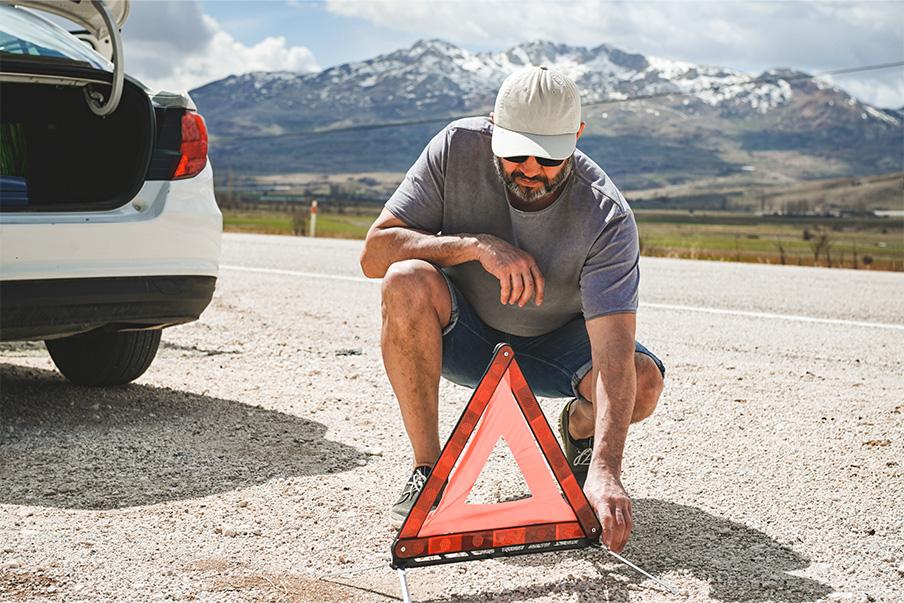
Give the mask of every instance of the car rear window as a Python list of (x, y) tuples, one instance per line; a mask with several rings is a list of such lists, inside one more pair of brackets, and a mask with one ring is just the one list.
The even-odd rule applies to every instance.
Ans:
[(46, 20), (26, 9), (0, 4), (0, 53), (18, 55), (64, 59), (86, 62), (98, 69), (110, 70), (111, 64), (93, 50), (85, 43), (79, 40), (60, 27)]

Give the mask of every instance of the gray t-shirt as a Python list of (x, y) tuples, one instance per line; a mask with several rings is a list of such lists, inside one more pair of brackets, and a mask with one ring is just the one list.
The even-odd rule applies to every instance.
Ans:
[(600, 167), (578, 149), (574, 155), (574, 171), (555, 203), (539, 211), (527, 212), (513, 208), (506, 198), (505, 186), (496, 171), (491, 146), (492, 121), (482, 117), (453, 121), (432, 139), (386, 204), (388, 210), (411, 227), (438, 234), (490, 233), (532, 254), (545, 278), (545, 301), (539, 308), (532, 299), (524, 308), (500, 303), (500, 282), (475, 261), (443, 269), (486, 324), (500, 331), (521, 336), (537, 336), (559, 328), (583, 313), (585, 320), (612, 313), (636, 311), (638, 303), (639, 251), (636, 223), (626, 200)]

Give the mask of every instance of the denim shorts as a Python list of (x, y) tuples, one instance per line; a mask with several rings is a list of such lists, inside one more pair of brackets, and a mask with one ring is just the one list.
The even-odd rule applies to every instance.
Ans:
[[(452, 301), (451, 321), (443, 331), (442, 345), (443, 349), (442, 376), (459, 385), (475, 388), (484, 374), (497, 344), (504, 341), (512, 346), (518, 363), (530, 387), (538, 397), (559, 398), (579, 397), (578, 385), (592, 367), (591, 346), (583, 317), (579, 316), (552, 332), (533, 337), (525, 337), (504, 333), (486, 325), (478, 316), (470, 304), (446, 275), (441, 271), (448, 285)], [(660, 359), (640, 343), (635, 342), (635, 350), (650, 357), (665, 377), (665, 367)]]

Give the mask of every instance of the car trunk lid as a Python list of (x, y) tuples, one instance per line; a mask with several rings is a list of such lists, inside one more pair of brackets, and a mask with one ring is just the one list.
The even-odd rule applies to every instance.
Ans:
[(62, 0), (0, 0), (3, 4), (20, 6), (48, 13), (65, 18), (85, 28), (82, 38), (113, 63), (112, 80), (109, 91), (106, 87), (88, 86), (84, 88), (85, 98), (92, 112), (100, 116), (109, 115), (117, 109), (121, 97), (124, 77), (124, 62), (120, 29), (128, 17), (130, 6), (129, 0)]

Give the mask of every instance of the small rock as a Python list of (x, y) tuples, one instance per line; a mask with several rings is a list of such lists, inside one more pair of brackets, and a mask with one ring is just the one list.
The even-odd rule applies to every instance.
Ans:
[(874, 447), (886, 447), (891, 444), (891, 440), (887, 439), (872, 439), (862, 443), (863, 446)]
[(365, 454), (372, 456), (383, 456), (383, 450), (379, 448), (373, 447), (369, 447), (364, 449)]
[(21, 568), (23, 564), (20, 560), (13, 560), (4, 563), (2, 567), (5, 569), (14, 569)]
[(345, 555), (341, 554), (339, 555), (338, 555), (337, 559), (340, 564), (347, 564), (351, 563), (351, 560), (345, 557)]
[(238, 503), (238, 507), (243, 508), (247, 507), (249, 503), (245, 500), (240, 500)]
[(222, 531), (223, 535), (227, 536), (228, 537), (236, 537), (238, 534), (237, 530), (236, 530), (232, 528), (227, 528)]
[(357, 461), (357, 465), (361, 466), (365, 466), (367, 465), (367, 461), (364, 459), (358, 459)]
[(896, 570), (899, 575), (904, 576), (904, 564), (897, 566)]

